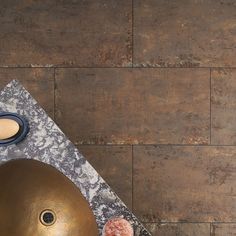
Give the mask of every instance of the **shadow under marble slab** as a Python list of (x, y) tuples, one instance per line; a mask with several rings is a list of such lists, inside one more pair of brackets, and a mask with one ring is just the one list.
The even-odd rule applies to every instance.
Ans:
[(86, 160), (84, 156), (82, 156), (78, 150), (68, 139), (60, 129), (54, 122), (38, 104), (30, 94), (23, 87), (17, 80), (12, 80), (0, 93), (0, 112), (15, 112), (25, 117), (29, 121), (30, 131), (25, 140), (18, 144), (6, 147), (0, 147), (0, 163), (13, 159), (24, 158), (35, 159), (51, 165), (59, 170), (77, 185), (89, 203), (94, 213), (98, 224), (100, 235), (102, 234), (102, 228), (108, 219), (115, 216), (120, 216), (125, 218), (134, 226), (135, 236), (149, 236), (151, 235), (130, 211), (109, 186), (96, 171)]

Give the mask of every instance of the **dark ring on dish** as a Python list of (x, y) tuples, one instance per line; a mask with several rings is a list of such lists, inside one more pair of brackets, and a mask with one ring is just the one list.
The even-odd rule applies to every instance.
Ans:
[(0, 141), (0, 146), (6, 146), (19, 143), (20, 142), (24, 139), (29, 131), (29, 126), (27, 120), (23, 117), (15, 113), (6, 112), (2, 112), (1, 114), (0, 112), (0, 119), (10, 119), (16, 121), (19, 125), (19, 131), (13, 136), (7, 139), (1, 140)]

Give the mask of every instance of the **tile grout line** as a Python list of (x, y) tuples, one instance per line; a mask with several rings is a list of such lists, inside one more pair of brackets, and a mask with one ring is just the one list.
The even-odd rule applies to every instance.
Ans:
[(160, 146), (165, 147), (163, 146), (174, 147), (236, 147), (236, 143), (235, 145), (227, 144), (162, 144), (158, 143), (150, 144), (111, 144), (107, 143), (109, 144), (74, 144), (77, 146), (129, 146), (131, 145), (135, 147), (136, 146), (155, 146)]
[(162, 221), (164, 222), (156, 221), (141, 221), (142, 223), (147, 224), (236, 224), (236, 222), (229, 222), (213, 221), (215, 222), (209, 221), (211, 222), (207, 221), (198, 221), (200, 222), (191, 221), (187, 222), (189, 221)]
[(131, 145), (132, 160), (131, 158), (132, 162), (132, 172), (131, 170), (132, 174), (132, 180), (131, 181), (132, 185), (131, 183), (132, 187), (132, 201), (131, 205), (132, 209), (132, 213), (134, 210), (134, 180), (133, 182), (134, 178), (134, 157), (133, 153), (134, 155), (133, 149), (133, 145)]
[(53, 119), (55, 122), (56, 114), (56, 68), (54, 68), (54, 108), (53, 117), (54, 115)]
[(132, 0), (132, 27), (131, 25), (132, 29), (131, 28), (132, 32), (132, 56), (131, 54), (132, 58), (131, 60), (132, 66), (133, 69), (134, 67), (134, 0)]
[(212, 77), (211, 79), (212, 75), (212, 71), (210, 67), (210, 146), (212, 143), (212, 109), (211, 104), (212, 100), (211, 102), (212, 92), (211, 87), (212, 81), (211, 83)]
[(128, 69), (132, 68), (137, 69), (236, 69), (236, 67), (222, 66), (216, 67), (212, 66), (198, 67), (174, 67), (168, 66), (170, 67), (156, 66), (132, 66), (134, 67), (128, 66), (59, 66), (55, 65), (55, 66), (15, 66), (0, 66), (0, 69), (35, 69), (39, 68), (46, 69), (54, 69), (52, 68), (59, 69), (101, 69)]

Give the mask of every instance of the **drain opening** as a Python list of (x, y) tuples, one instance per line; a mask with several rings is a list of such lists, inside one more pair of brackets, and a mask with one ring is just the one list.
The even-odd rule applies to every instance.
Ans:
[(40, 220), (43, 225), (48, 226), (52, 225), (54, 224), (56, 220), (56, 216), (54, 212), (51, 210), (44, 210), (40, 215)]

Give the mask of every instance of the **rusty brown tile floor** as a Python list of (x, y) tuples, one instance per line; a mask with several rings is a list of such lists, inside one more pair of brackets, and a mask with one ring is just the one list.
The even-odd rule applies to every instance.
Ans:
[(95, 1), (91, 0), (33, 1), (2, 0), (0, 4), (0, 88), (13, 79), (19, 79), (88, 159), (123, 200), (139, 217), (154, 236), (219, 236), (236, 235), (236, 205), (234, 201), (236, 196), (236, 11), (236, 0), (230, 0), (105, 0)]

